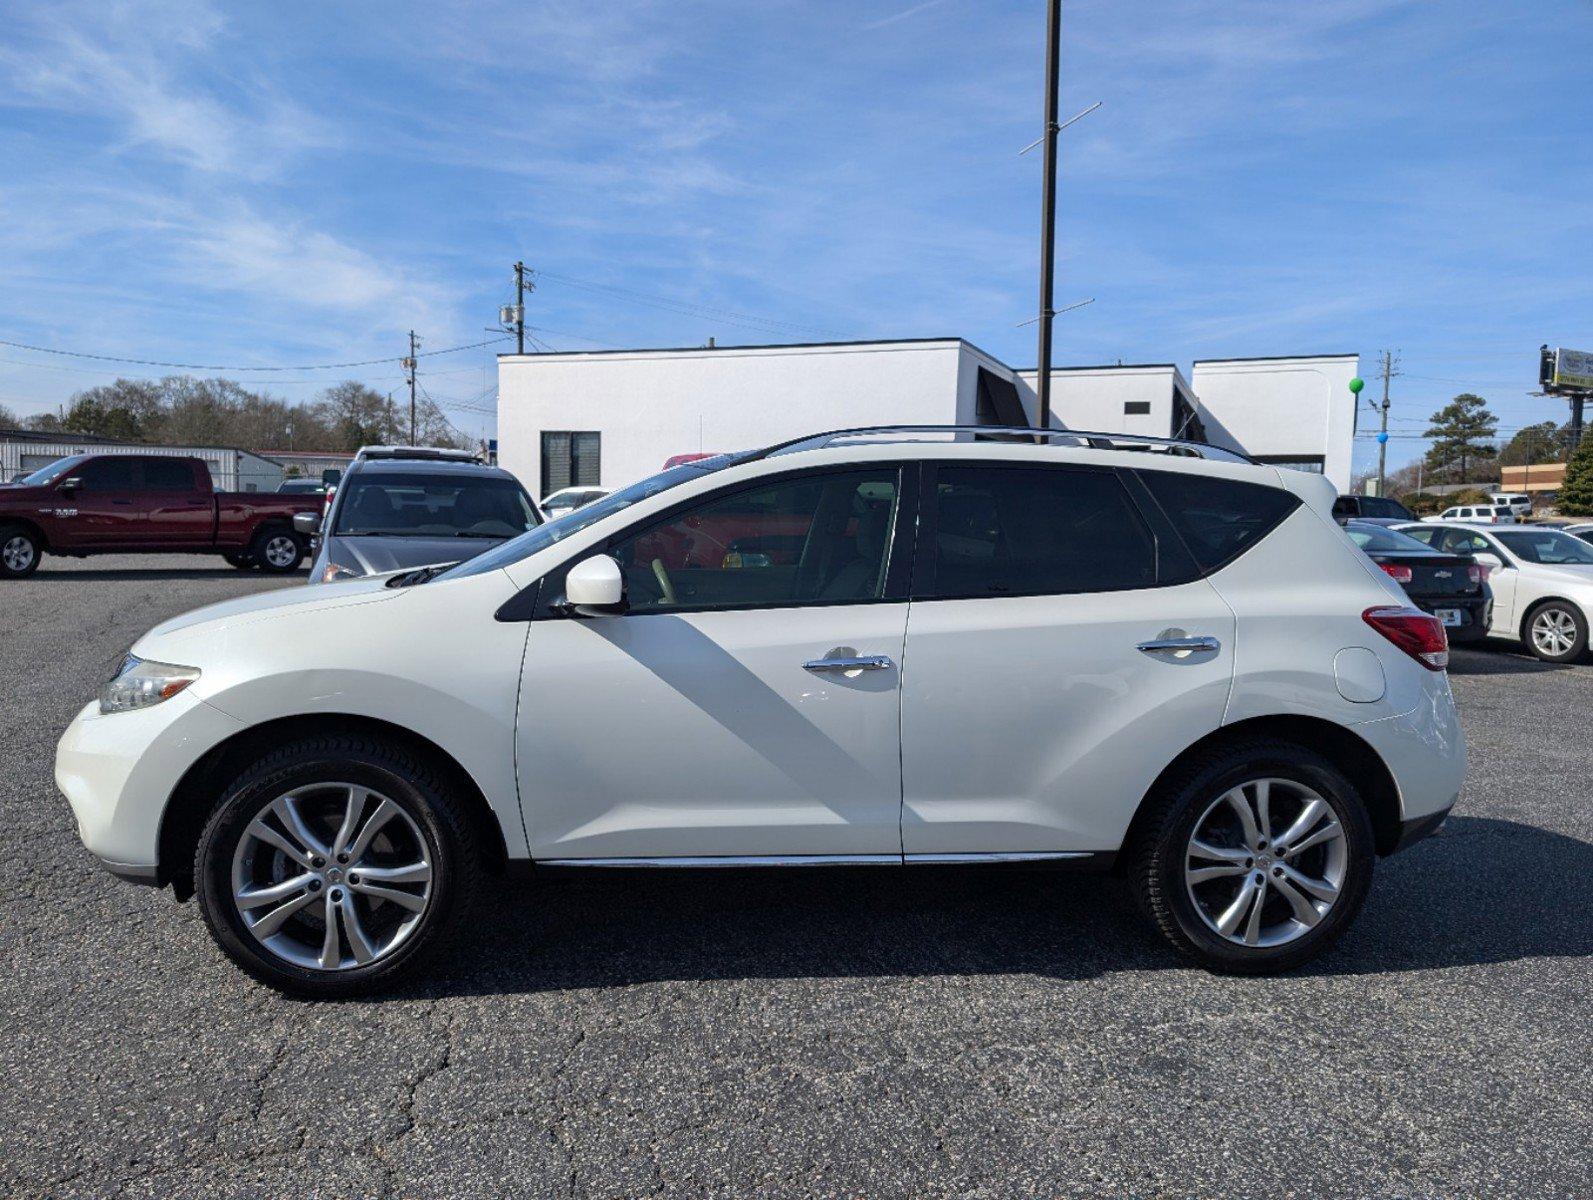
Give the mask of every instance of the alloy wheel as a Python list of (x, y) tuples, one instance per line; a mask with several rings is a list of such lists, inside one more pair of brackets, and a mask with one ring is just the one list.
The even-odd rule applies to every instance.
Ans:
[(1557, 658), (1562, 657), (1569, 653), (1575, 645), (1578, 633), (1575, 621), (1570, 613), (1561, 608), (1551, 607), (1538, 612), (1533, 618), (1530, 629), (1533, 645), (1544, 655)]
[(299, 967), (343, 972), (391, 957), (425, 918), (432, 891), (433, 868), (426, 842), (417, 823), (393, 800), (367, 787), (341, 782), (298, 786), (261, 807), (241, 835), (232, 863), (232, 901), (244, 928), (274, 956)]
[(269, 565), (278, 569), (284, 569), (293, 563), (298, 553), (298, 546), (290, 536), (279, 534), (268, 539), (263, 549), (263, 556)]
[(22, 535), (15, 535), (6, 541), (0, 549), (0, 558), (8, 570), (19, 573), (25, 571), (32, 565), (35, 554), (35, 548), (31, 540)]
[(1187, 894), (1206, 927), (1227, 941), (1246, 947), (1276, 947), (1296, 940), (1320, 924), (1336, 903), (1344, 884), (1348, 862), (1348, 844), (1344, 830), (1332, 807), (1312, 789), (1290, 779), (1262, 778), (1236, 785), (1211, 802), (1196, 822), (1186, 848), (1184, 877)]

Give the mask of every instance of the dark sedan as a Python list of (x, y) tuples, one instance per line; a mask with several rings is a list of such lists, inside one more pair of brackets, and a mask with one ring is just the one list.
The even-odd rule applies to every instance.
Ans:
[(1469, 555), (1446, 554), (1400, 532), (1366, 521), (1350, 520), (1345, 527), (1350, 539), (1404, 590), (1414, 605), (1440, 619), (1452, 644), (1484, 638), (1489, 625), (1493, 596), (1487, 581), (1487, 570)]

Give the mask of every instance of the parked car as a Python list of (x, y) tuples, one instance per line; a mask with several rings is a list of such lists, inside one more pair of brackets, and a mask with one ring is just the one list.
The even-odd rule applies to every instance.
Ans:
[(1353, 519), (1389, 524), (1417, 520), (1416, 515), (1398, 501), (1387, 497), (1341, 494), (1334, 502), (1334, 516), (1342, 522)]
[(1576, 523), (1560, 527), (1562, 531), (1577, 537), (1587, 542), (1593, 543), (1593, 523)]
[[(445, 570), (248, 596), (167, 621), (145, 635), (60, 740), (55, 771), (87, 847), (118, 874), (196, 894), (210, 931), (242, 970), (287, 992), (330, 997), (386, 986), (458, 938), (487, 875), (508, 868), (915, 866), (1022, 863), (1121, 872), (1156, 928), (1180, 951), (1213, 970), (1261, 974), (1302, 964), (1342, 934), (1367, 895), (1375, 860), (1434, 830), (1454, 804), (1464, 776), (1464, 740), (1448, 685), (1445, 632), (1343, 536), (1327, 481), (1197, 444), (1049, 436), (983, 429), (850, 431), (674, 467)], [(679, 544), (729, 510), (749, 540), (806, 531), (794, 556), (737, 551), (670, 567), (646, 547)]]
[(1487, 525), (1516, 524), (1516, 517), (1506, 505), (1468, 505), (1450, 507), (1438, 515), (1421, 518), (1425, 522), (1435, 523), (1446, 522)]
[(216, 491), (206, 462), (194, 457), (129, 454), (81, 454), (58, 459), (0, 492), (0, 578), (18, 578), (33, 573), (45, 553), (75, 557), (109, 553), (221, 554), (233, 566), (283, 573), (296, 570), (304, 558), (306, 539), (294, 530), (294, 514), (320, 508), (319, 498)]
[(550, 520), (554, 519), (608, 494), (608, 489), (596, 487), (568, 487), (551, 493), (541, 501), (541, 509), (545, 517)]
[(329, 484), (318, 480), (301, 478), (285, 479), (276, 489), (278, 494), (289, 494), (326, 496), (329, 490)]
[(469, 452), (406, 447), (362, 448), (346, 472), (319, 525), (310, 575), (311, 584), (329, 583), (412, 568), (460, 562), (540, 524), (542, 518), (527, 491), (510, 472), (483, 464)]
[(1593, 546), (1564, 531), (1544, 526), (1525, 526), (1484, 530), (1457, 524), (1439, 525), (1420, 523), (1400, 530), (1446, 554), (1469, 554), (1489, 568), (1489, 582), (1494, 598), (1489, 635), (1522, 642), (1539, 658), (1551, 662), (1572, 662), (1585, 656), (1588, 647), (1589, 613), (1593, 613)]
[(1523, 493), (1509, 493), (1501, 492), (1490, 494), (1489, 498), (1493, 505), (1505, 507), (1518, 519), (1531, 515), (1533, 511), (1533, 501), (1530, 495)]
[(1440, 620), (1451, 643), (1477, 641), (1487, 635), (1491, 619), (1492, 593), (1487, 581), (1488, 569), (1468, 554), (1447, 554), (1394, 529), (1373, 522), (1356, 520), (1349, 522), (1345, 530), (1352, 541), (1405, 591), (1412, 603)]

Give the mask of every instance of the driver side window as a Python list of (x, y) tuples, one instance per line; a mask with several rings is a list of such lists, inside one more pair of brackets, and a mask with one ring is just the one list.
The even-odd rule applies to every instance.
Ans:
[(884, 595), (889, 549), (898, 501), (898, 477), (895, 468), (793, 477), (717, 498), (625, 538), (609, 549), (622, 567), (631, 612), (786, 606), (814, 603), (864, 602)]

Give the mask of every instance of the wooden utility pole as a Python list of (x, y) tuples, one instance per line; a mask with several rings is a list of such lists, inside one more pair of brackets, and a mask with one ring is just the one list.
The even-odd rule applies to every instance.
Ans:
[(1040, 285), (1040, 314), (1038, 338), (1037, 427), (1048, 430), (1050, 423), (1050, 406), (1054, 280), (1057, 154), (1059, 126), (1058, 120), (1059, 54), (1061, 0), (1048, 0), (1045, 114)]
[(408, 374), (408, 380), (410, 403), (409, 434), (409, 443), (413, 445), (417, 444), (417, 429), (416, 380), (418, 364), (418, 338), (412, 329), (409, 333), (409, 357), (404, 361)]

